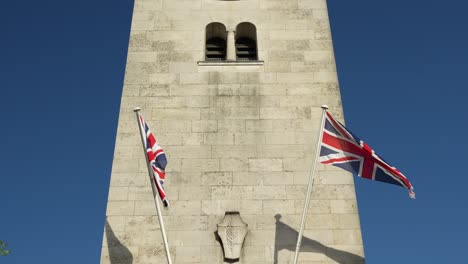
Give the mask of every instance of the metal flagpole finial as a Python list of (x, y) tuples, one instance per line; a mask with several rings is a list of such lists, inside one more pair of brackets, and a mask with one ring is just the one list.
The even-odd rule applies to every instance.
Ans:
[(141, 110), (141, 108), (140, 107), (136, 107), (132, 110), (135, 112), (137, 112)]
[(327, 110), (329, 107), (326, 105), (322, 105), (321, 108), (325, 110)]

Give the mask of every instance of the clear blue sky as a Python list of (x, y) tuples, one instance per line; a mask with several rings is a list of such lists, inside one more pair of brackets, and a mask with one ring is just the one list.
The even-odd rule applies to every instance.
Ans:
[[(125, 64), (133, 2), (129, 0), (45, 0), (39, 1), (26, 0), (22, 1), (3, 1), (0, 7), (0, 180), (0, 238), (8, 242), (14, 254), (0, 258), (0, 263), (29, 263), (68, 264), (99, 263), (106, 202)], [(411, 200), (403, 188), (357, 179), (356, 184), (367, 263), (373, 264), (416, 263), (466, 263), (468, 228), (468, 175), (464, 166), (468, 144), (463, 138), (468, 132), (467, 88), (468, 52), (467, 16), (468, 4), (463, 1), (405, 0), (382, 1), (374, 0), (348, 1), (328, 0), (337, 64), (347, 125), (357, 135), (374, 147), (378, 153), (408, 176), (415, 187), (417, 199)]]

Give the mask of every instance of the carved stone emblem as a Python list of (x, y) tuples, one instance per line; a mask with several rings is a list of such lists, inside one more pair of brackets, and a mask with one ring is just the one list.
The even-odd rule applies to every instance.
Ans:
[(217, 225), (218, 229), (218, 234), (222, 242), (223, 247), (224, 251), (224, 255), (225, 259), (234, 260), (240, 258), (240, 254), (243, 242), (245, 237), (247, 233), (247, 225), (241, 218), (239, 212), (226, 212), (223, 221)]

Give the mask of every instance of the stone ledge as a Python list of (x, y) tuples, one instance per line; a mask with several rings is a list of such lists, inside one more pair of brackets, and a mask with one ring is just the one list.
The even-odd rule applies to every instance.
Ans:
[(258, 60), (260, 61), (218, 61), (220, 62), (214, 61), (199, 61), (197, 62), (198, 66), (248, 66), (252, 65), (256, 66), (260, 65), (264, 65), (264, 61)]

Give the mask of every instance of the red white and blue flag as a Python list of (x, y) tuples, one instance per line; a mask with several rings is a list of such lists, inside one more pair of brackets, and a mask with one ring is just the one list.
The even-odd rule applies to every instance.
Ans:
[(167, 163), (166, 156), (163, 149), (158, 143), (157, 139), (150, 131), (149, 127), (140, 114), (138, 114), (139, 123), (142, 131), (144, 135), (144, 146), (146, 150), (147, 156), (147, 160), (150, 165), (152, 169), (152, 182), (153, 186), (158, 193), (165, 207), (168, 207), (169, 205), (163, 186), (165, 178), (165, 170)]
[(394, 167), (390, 165), (377, 155), (371, 147), (351, 133), (348, 129), (332, 117), (330, 113), (326, 112), (326, 116), (323, 133), (319, 161), (324, 164), (331, 164), (356, 174), (360, 177), (373, 180), (398, 185), (408, 189), (411, 198), (415, 198), (413, 187), (404, 175)]

